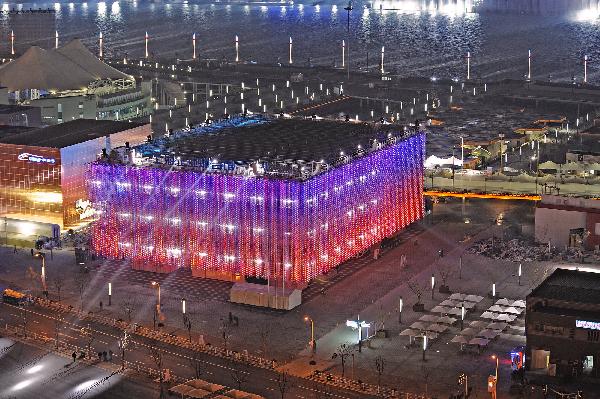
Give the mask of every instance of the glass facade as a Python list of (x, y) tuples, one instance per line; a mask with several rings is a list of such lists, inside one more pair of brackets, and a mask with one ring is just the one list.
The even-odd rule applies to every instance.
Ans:
[(131, 258), (137, 268), (167, 273), (181, 267), (191, 267), (194, 274), (200, 275), (202, 270), (306, 282), (394, 234), (423, 215), (423, 170), (425, 134), (418, 133), (387, 144), (381, 149), (306, 180), (251, 177), (154, 167), (146, 167), (98, 162), (91, 165), (88, 180), (91, 200), (99, 211), (99, 219), (92, 226), (94, 251), (110, 258)]

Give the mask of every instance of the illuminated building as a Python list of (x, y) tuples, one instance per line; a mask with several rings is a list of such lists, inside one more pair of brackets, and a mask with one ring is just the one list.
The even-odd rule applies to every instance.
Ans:
[(536, 375), (541, 375), (543, 383), (547, 383), (546, 375), (572, 378), (575, 381), (598, 382), (600, 358), (600, 273), (558, 268), (526, 297), (526, 368), (531, 372), (528, 376), (532, 381)]
[(88, 204), (85, 176), (86, 165), (96, 160), (105, 148), (109, 151), (113, 147), (123, 146), (127, 141), (134, 145), (143, 142), (150, 133), (150, 125), (124, 122), (87, 120), (83, 119), (54, 126), (9, 134), (0, 128), (0, 199), (0, 216), (14, 219), (57, 224), (62, 227), (73, 226), (95, 215)]
[(405, 131), (401, 126), (288, 119), (269, 120), (255, 117), (236, 119), (198, 128), (136, 147), (123, 157), (133, 161), (124, 163), (98, 161), (90, 167), (90, 197), (100, 214), (93, 226), (93, 247), (98, 253), (110, 258), (130, 258), (135, 268), (160, 272), (169, 272), (190, 266), (194, 275), (227, 279), (237, 276), (254, 276), (299, 282), (306, 282), (390, 237), (423, 215), (423, 164), (425, 133)]
[(0, 85), (7, 87), (7, 98), (0, 98), (0, 103), (27, 105), (41, 108), (42, 123), (47, 124), (56, 124), (78, 119), (127, 120), (152, 113), (151, 100), (151, 82), (137, 83), (134, 77), (121, 72), (104, 63), (94, 55), (78, 40), (73, 40), (64, 46), (48, 50), (33, 45), (20, 57), (0, 67)]

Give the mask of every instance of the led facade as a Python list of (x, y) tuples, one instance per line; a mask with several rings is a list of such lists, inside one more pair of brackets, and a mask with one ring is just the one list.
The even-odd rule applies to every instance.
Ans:
[(130, 258), (136, 268), (168, 273), (182, 267), (191, 267), (194, 275), (202, 275), (206, 272), (285, 279), (289, 281), (306, 282), (394, 234), (423, 215), (423, 170), (425, 134), (417, 133), (393, 141), (379, 149), (305, 180), (267, 177), (249, 177), (165, 167), (146, 167), (100, 162), (91, 165), (89, 175), (89, 193), (96, 209), (100, 209), (99, 220), (93, 224), (93, 247), (96, 252), (110, 258)]

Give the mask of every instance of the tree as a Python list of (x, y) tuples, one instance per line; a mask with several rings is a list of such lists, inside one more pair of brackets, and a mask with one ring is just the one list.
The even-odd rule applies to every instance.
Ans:
[(347, 358), (351, 355), (352, 349), (350, 345), (346, 343), (342, 343), (337, 349), (332, 356), (332, 360), (333, 359), (339, 358), (341, 362), (342, 372), (342, 377), (344, 377), (345, 373), (345, 363)]
[(226, 352), (228, 352), (228, 344), (230, 341), (232, 335), (231, 332), (231, 327), (226, 321), (222, 320), (222, 324), (220, 329), (221, 331), (221, 336), (223, 341), (223, 345)]
[(196, 380), (197, 379), (201, 378), (202, 374), (202, 362), (200, 358), (200, 353), (194, 350), (191, 354), (191, 357), (188, 358), (189, 363), (194, 372), (194, 376)]
[(284, 371), (277, 374), (276, 382), (280, 393), (281, 395), (281, 399), (284, 399), (285, 395), (285, 394), (290, 387), (289, 374), (285, 371)]
[[(450, 267), (441, 265), (438, 267), (438, 271), (440, 276), (442, 287), (447, 287), (447, 282), (449, 277), (451, 273), (451, 271)], [(441, 291), (441, 286), (440, 289)]]
[(271, 328), (269, 324), (264, 324), (261, 329), (260, 332), (260, 336), (261, 344), (263, 352), (263, 356), (266, 360), (268, 357), (268, 345), (270, 338), (271, 332)]
[(138, 304), (138, 303), (135, 296), (128, 296), (120, 303), (120, 307), (122, 311), (127, 319), (128, 323), (131, 323), (132, 319), (132, 314), (137, 310)]
[(81, 328), (81, 334), (86, 340), (87, 354), (90, 359), (92, 358), (91, 348), (92, 344), (95, 339), (94, 331), (89, 325), (86, 327)]
[(244, 365), (240, 363), (235, 365), (233, 370), (231, 372), (231, 378), (236, 384), (238, 390), (242, 390), (242, 384), (248, 381), (250, 374), (250, 369)]
[(61, 273), (56, 273), (58, 274), (54, 274), (50, 281), (56, 292), (58, 302), (62, 301), (61, 300), (61, 292), (64, 285), (64, 275)]
[(154, 346), (150, 346), (149, 349), (151, 358), (157, 370), (159, 379), (160, 395), (160, 399), (166, 399), (167, 395), (166, 397), (164, 382), (163, 361), (162, 351), (161, 353), (160, 349)]
[(419, 284), (416, 280), (412, 280), (407, 283), (408, 288), (409, 288), (413, 293), (417, 298), (417, 304), (421, 304), (421, 299), (424, 293), (424, 287)]
[(378, 391), (380, 391), (381, 383), (381, 377), (384, 371), (385, 362), (382, 356), (377, 356), (375, 360), (375, 365), (378, 376)]
[(74, 278), (74, 282), (77, 288), (79, 294), (80, 304), (80, 310), (83, 310), (83, 296), (89, 284), (90, 280), (89, 275), (86, 273), (82, 271), (75, 273)]

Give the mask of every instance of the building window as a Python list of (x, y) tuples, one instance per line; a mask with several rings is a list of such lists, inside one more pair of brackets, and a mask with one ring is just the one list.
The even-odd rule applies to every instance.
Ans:
[(588, 334), (587, 340), (588, 338), (588, 341), (598, 342), (600, 338), (600, 331), (596, 330), (590, 330), (586, 333)]
[(595, 223), (595, 227), (594, 231), (595, 235), (600, 235), (600, 223)]

